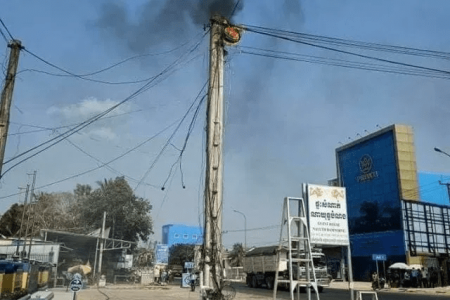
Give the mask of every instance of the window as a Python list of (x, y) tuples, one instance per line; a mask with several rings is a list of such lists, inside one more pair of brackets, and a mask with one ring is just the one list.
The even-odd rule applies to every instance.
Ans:
[(188, 234), (184, 234), (183, 237), (184, 239), (188, 239), (189, 235)]
[(181, 236), (178, 234), (174, 234), (174, 238), (179, 238)]
[(197, 235), (195, 234), (193, 234), (192, 237), (194, 240), (197, 240)]

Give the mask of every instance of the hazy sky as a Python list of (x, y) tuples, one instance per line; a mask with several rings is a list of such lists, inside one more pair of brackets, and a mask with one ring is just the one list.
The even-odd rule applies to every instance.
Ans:
[[(237, 209), (247, 215), (247, 229), (273, 227), (269, 229), (247, 231), (247, 245), (273, 245), (278, 239), (283, 197), (300, 196), (302, 182), (324, 184), (335, 175), (335, 148), (358, 137), (394, 123), (410, 124), (414, 128), (418, 170), (434, 172), (449, 172), (450, 159), (433, 151), (434, 146), (450, 152), (449, 130), (450, 126), (450, 84), (448, 80), (383, 73), (251, 56), (241, 52), (239, 47), (254, 47), (341, 59), (353, 59), (345, 55), (246, 32), (237, 48), (230, 48), (225, 70), (226, 126), (225, 131), (224, 231), (243, 230), (244, 218), (232, 210)], [(149, 54), (87, 78), (110, 82), (125, 82), (142, 80), (158, 74), (201, 40), (200, 45), (169, 74), (149, 89), (110, 113), (110, 117), (96, 122), (62, 142), (8, 171), (0, 182), (0, 211), (5, 212), (12, 203), (23, 201), (23, 194), (6, 197), (15, 194), (32, 179), (27, 175), (37, 169), (37, 188), (85, 172), (115, 158), (148, 139), (182, 117), (207, 79), (209, 36), (202, 37), (208, 16), (204, 7), (197, 7), (198, 0), (74, 1), (43, 0), (39, 1), (0, 1), (0, 15), (15, 38), (21, 40), (26, 49), (56, 65), (77, 74), (91, 73), (136, 55)], [(450, 42), (448, 38), (450, 2), (443, 0), (328, 1), (324, 0), (243, 0), (235, 13), (234, 22), (339, 38), (450, 52)], [(183, 144), (193, 112), (189, 114), (159, 160), (148, 173), (150, 167), (177, 125), (106, 167), (40, 189), (46, 192), (72, 191), (77, 183), (97, 186), (95, 181), (126, 175), (136, 194), (152, 202), (155, 234), (152, 239), (161, 240), (161, 226), (170, 223), (197, 225), (201, 223), (205, 111), (203, 104), (182, 160), (185, 190), (182, 186), (179, 167), (161, 190)], [(6, 156), (7, 160), (64, 131), (61, 126), (76, 124), (118, 103), (142, 87), (144, 83), (114, 85), (88, 81), (73, 77), (55, 77), (34, 70), (62, 73), (44, 64), (26, 52), (21, 52), (19, 64), (20, 73), (16, 81)], [(450, 71), (450, 61), (374, 52), (364, 54)], [(244, 232), (229, 232), (223, 235), (225, 247), (244, 240)], [(5, 60), (9, 48), (0, 37), (1, 61)], [(4, 165), (3, 172), (20, 160)]]

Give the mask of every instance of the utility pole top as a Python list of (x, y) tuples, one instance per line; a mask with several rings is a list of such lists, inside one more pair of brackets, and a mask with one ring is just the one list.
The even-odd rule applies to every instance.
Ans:
[(20, 51), (22, 48), (21, 41), (17, 40), (11, 40), (7, 47), (11, 48), (10, 52), (10, 56), (4, 85), (1, 96), (0, 109), (0, 179), (2, 176), (2, 170), (3, 164), (7, 138), (9, 125), (10, 111), (15, 80), (18, 64)]

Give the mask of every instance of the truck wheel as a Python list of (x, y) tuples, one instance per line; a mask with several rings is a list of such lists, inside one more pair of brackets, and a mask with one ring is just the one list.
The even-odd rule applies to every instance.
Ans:
[(319, 286), (318, 288), (318, 292), (321, 293), (323, 292), (324, 288), (323, 286)]
[(252, 280), (253, 276), (249, 275), (247, 275), (246, 279), (246, 283), (248, 287), (252, 287)]
[(251, 286), (253, 288), (257, 288), (258, 286), (258, 282), (256, 276), (254, 276), (252, 277)]
[(266, 286), (268, 290), (273, 290), (274, 286), (274, 278), (272, 277), (266, 277), (265, 280)]

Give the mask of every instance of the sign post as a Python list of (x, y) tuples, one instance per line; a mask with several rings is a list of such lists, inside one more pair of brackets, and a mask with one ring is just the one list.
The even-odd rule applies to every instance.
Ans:
[[(347, 247), (348, 272), (350, 296), (352, 300), (354, 299), (353, 288), (353, 280), (351, 254), (348, 225), (348, 219), (346, 195), (346, 191), (345, 187), (326, 186), (309, 184), (303, 184), (303, 195), (306, 196), (308, 206), (307, 210), (311, 244), (340, 246)], [(345, 280), (345, 273), (343, 277)]]
[(73, 293), (73, 300), (76, 300), (77, 296), (77, 292), (81, 290), (82, 288), (82, 283), (81, 279), (78, 278), (74, 278), (70, 283), (70, 289)]
[(169, 246), (165, 244), (157, 244), (156, 247), (156, 264), (168, 264), (169, 248)]
[[(379, 272), (378, 261), (383, 261), (383, 267), (386, 260), (386, 254), (372, 254), (372, 259), (376, 262), (377, 272), (377, 276), (378, 286), (380, 286), (379, 277), (380, 279)], [(384, 271), (385, 273), (385, 269), (384, 267)], [(386, 276), (385, 274), (384, 272), (384, 276)]]

